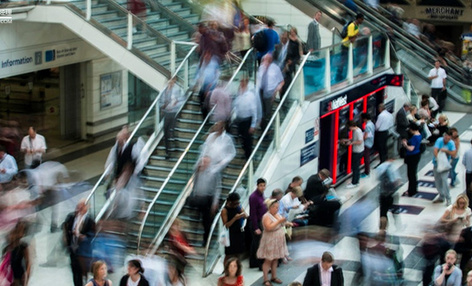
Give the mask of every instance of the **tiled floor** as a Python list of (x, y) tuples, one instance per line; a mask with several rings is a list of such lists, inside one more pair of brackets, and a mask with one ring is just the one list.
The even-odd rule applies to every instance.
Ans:
[[(282, 264), (279, 269), (279, 277), (287, 283), (294, 281), (302, 282), (307, 268), (317, 261), (324, 250), (332, 250), (338, 262), (344, 269), (345, 285), (350, 285), (356, 269), (359, 265), (360, 255), (357, 249), (358, 242), (355, 238), (347, 236), (336, 239), (336, 243), (331, 244), (315, 241), (300, 241), (289, 244), (291, 255), (294, 260), (286, 264)], [(417, 256), (418, 247), (422, 234), (422, 230), (426, 225), (435, 223), (442, 214), (446, 206), (442, 204), (432, 204), (431, 201), (419, 198), (399, 197), (399, 204), (419, 206), (424, 208), (419, 215), (400, 214), (401, 222), (392, 223), (388, 230), (390, 234), (400, 236), (405, 264), (405, 279), (409, 282), (405, 285), (419, 285), (421, 278), (421, 257)], [(58, 267), (42, 267), (41, 264), (45, 262), (52, 248), (60, 245), (60, 233), (49, 233), (50, 209), (45, 209), (38, 214), (44, 223), (42, 230), (30, 241), (34, 248), (34, 255), (31, 286), (54, 285), (72, 285), (72, 278), (67, 255), (59, 250)], [(101, 174), (108, 149), (104, 148), (63, 163), (70, 169), (81, 170), (84, 179), (93, 178)], [(189, 285), (216, 285), (217, 278), (222, 271), (221, 262), (209, 277), (203, 278), (197, 273), (189, 272)], [(345, 201), (342, 208), (341, 214), (350, 207), (356, 204), (361, 196), (358, 190), (348, 190), (341, 186), (336, 191)], [(244, 269), (243, 273), (246, 281), (246, 285), (260, 285), (262, 281), (262, 273), (256, 269), (249, 269), (247, 259), (243, 263)], [(69, 200), (58, 205), (57, 221), (62, 221), (67, 213), (74, 209), (75, 203), (88, 193), (83, 193)], [(378, 232), (378, 207), (363, 220), (364, 230), (371, 233)], [(458, 164), (457, 169), (461, 181), (457, 187), (450, 190), (452, 199), (464, 190), (464, 172), (462, 164)], [(373, 175), (371, 178), (361, 180), (361, 188), (365, 189), (366, 195), (373, 194), (375, 190), (376, 180)], [(429, 160), (419, 172), (419, 179), (432, 181), (432, 177), (425, 175), (433, 168)], [(469, 139), (472, 134), (470, 130), (461, 134), (462, 146), (462, 152), (470, 148)], [(448, 113), (452, 125), (459, 120), (463, 123), (465, 119), (463, 114), (455, 113)], [(123, 274), (122, 269), (118, 269), (110, 277), (116, 285)], [(421, 186), (418, 190), (426, 192), (437, 192), (433, 187)], [(406, 173), (402, 160), (397, 159), (395, 164), (402, 172)], [(403, 193), (407, 186), (403, 185), (399, 193)], [(431, 157), (431, 148), (424, 155)]]

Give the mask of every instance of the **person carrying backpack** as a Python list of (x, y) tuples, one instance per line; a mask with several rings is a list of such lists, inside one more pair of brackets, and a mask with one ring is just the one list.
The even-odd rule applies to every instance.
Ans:
[(354, 21), (348, 22), (344, 26), (340, 34), (343, 39), (342, 41), (340, 58), (336, 76), (336, 81), (341, 81), (345, 78), (345, 74), (344, 70), (347, 63), (348, 57), (348, 53), (350, 44), (355, 42), (359, 34), (359, 26), (363, 23), (364, 19), (364, 14), (358, 13)]
[(274, 29), (275, 22), (270, 19), (267, 22), (267, 28), (263, 29), (255, 34), (254, 33), (253, 40), (253, 45), (257, 52), (257, 58), (259, 65), (263, 56), (274, 51), (275, 47), (280, 41), (278, 33)]

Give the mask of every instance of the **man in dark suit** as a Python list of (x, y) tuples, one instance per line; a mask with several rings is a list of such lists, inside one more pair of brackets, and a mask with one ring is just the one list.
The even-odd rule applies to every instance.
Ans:
[(73, 275), (74, 286), (83, 286), (83, 278), (89, 270), (88, 259), (92, 257), (92, 247), (91, 242), (95, 233), (95, 223), (92, 217), (87, 214), (88, 208), (87, 204), (85, 203), (85, 199), (81, 199), (76, 207), (76, 210), (68, 215), (63, 225), (64, 238), (66, 246), (69, 251), (71, 262), (71, 267)]
[(408, 128), (410, 123), (408, 119), (407, 118), (410, 108), (410, 104), (408, 103), (404, 103), (403, 107), (397, 112), (396, 117), (396, 130), (397, 132), (400, 136), (400, 140), (404, 139), (408, 139)]
[(329, 252), (324, 252), (321, 258), (321, 262), (318, 264), (316, 264), (312, 267), (308, 268), (303, 284), (303, 286), (344, 286), (344, 281), (342, 269), (336, 265), (334, 265), (334, 259), (333, 255)]
[(321, 45), (321, 39), (319, 29), (319, 20), (320, 22), (322, 16), (322, 12), (321, 11), (317, 11), (314, 16), (314, 20), (310, 22), (308, 28), (308, 35), (306, 45), (307, 43), (307, 49), (311, 52), (312, 52), (319, 49)]

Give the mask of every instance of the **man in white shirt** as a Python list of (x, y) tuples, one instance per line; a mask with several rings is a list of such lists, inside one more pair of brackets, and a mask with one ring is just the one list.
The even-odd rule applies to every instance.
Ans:
[(344, 143), (352, 146), (352, 162), (351, 166), (352, 170), (352, 178), (351, 183), (346, 186), (346, 188), (354, 188), (359, 186), (360, 172), (360, 162), (364, 152), (364, 140), (362, 130), (358, 127), (356, 122), (353, 120), (349, 120), (347, 124), (349, 129), (352, 133), (352, 138)]
[(393, 127), (394, 123), (393, 115), (385, 109), (385, 105), (382, 103), (378, 105), (378, 110), (379, 114), (376, 121), (375, 126), (375, 140), (377, 149), (379, 153), (380, 164), (384, 162), (388, 159), (387, 156), (388, 155), (387, 142), (389, 134), (389, 130)]
[(428, 75), (428, 79), (431, 80), (431, 96), (435, 99), (439, 106), (438, 113), (442, 112), (444, 108), (447, 95), (446, 85), (446, 81), (447, 75), (445, 70), (442, 67), (441, 69), (439, 60), (435, 60), (435, 68), (431, 69)]
[(43, 154), (45, 153), (47, 148), (46, 143), (44, 136), (37, 134), (34, 127), (29, 127), (28, 135), (24, 137), (21, 143), (21, 151), (26, 154), (24, 160), (25, 168), (35, 168), (41, 163)]
[(162, 92), (162, 95), (160, 99), (160, 105), (163, 112), (164, 118), (164, 136), (166, 153), (169, 158), (170, 153), (173, 149), (170, 142), (174, 140), (174, 129), (176, 124), (177, 118), (177, 114), (181, 107), (185, 102), (186, 99), (182, 90), (176, 83), (176, 77), (170, 79), (166, 87)]
[(303, 286), (344, 286), (344, 281), (342, 269), (336, 265), (334, 265), (334, 255), (327, 251), (323, 253), (320, 264), (316, 264), (312, 267), (308, 268), (306, 275), (304, 279)]
[(266, 54), (263, 58), (257, 74), (257, 86), (256, 90), (258, 90), (260, 94), (262, 106), (263, 116), (261, 124), (261, 128), (264, 130), (267, 124), (270, 119), (272, 112), (273, 101), (274, 101), (276, 94), (280, 91), (284, 84), (284, 78), (282, 73), (279, 67), (273, 62), (272, 54)]
[(4, 146), (0, 144), (0, 191), (1, 189), (1, 184), (7, 183), (11, 181), (14, 175), (15, 176), (18, 172), (18, 168), (15, 159), (10, 155), (6, 153), (6, 150)]
[[(310, 203), (310, 202), (303, 204), (300, 202), (299, 197), (303, 197), (303, 193), (302, 188), (298, 186), (291, 189), (290, 193), (285, 194), (279, 202), (279, 214), (281, 215), (290, 221), (292, 221), (294, 217), (295, 213), (299, 213), (305, 210)], [(295, 212), (293, 215), (290, 215), (290, 211)]]
[(235, 98), (233, 106), (233, 111), (235, 115), (234, 123), (236, 124), (239, 134), (242, 140), (242, 144), (245, 155), (246, 160), (248, 160), (252, 152), (253, 134), (255, 130), (258, 120), (258, 115), (259, 98), (254, 95), (254, 90), (248, 88), (248, 79), (249, 78), (245, 77), (240, 80), (240, 87), (238, 92), (238, 96)]

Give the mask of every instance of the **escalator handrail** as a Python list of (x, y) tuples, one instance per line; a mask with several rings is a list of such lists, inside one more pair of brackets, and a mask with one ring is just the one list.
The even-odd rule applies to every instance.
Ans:
[[(154, 254), (167, 233), (170, 226), (170, 222), (173, 222), (178, 215), (177, 206), (174, 204), (164, 220), (163, 224), (157, 233), (151, 244), (153, 247), (149, 254)], [(245, 55), (241, 62), (238, 66), (233, 75), (227, 83), (225, 89), (228, 89), (235, 79), (237, 75), (244, 65), (250, 54), (254, 52), (254, 49), (251, 48)], [(213, 112), (216, 106), (215, 105), (204, 121), (199, 128), (194, 137), (191, 141), (186, 148), (184, 152), (185, 153), (189, 150), (191, 145), (207, 121), (209, 117)], [(167, 176), (166, 181), (162, 185), (159, 191), (160, 192), (163, 187), (173, 174), (175, 172), (174, 169), (177, 169), (177, 165), (182, 161), (185, 154), (182, 154), (174, 167), (173, 171)], [(181, 193), (178, 199), (186, 196), (193, 190), (187, 186)], [(147, 217), (155, 201), (154, 201), (149, 205), (148, 210), (144, 216)], [(141, 233), (138, 238), (138, 252), (140, 247)], [(144, 229), (145, 220), (143, 218), (140, 228)], [(157, 201), (157, 193), (155, 198)], [(191, 178), (189, 181), (193, 180)], [(163, 226), (167, 226), (164, 228)]]
[[(141, 126), (151, 112), (154, 111), (155, 107), (160, 100), (162, 94), (160, 91), (158, 95), (141, 119), (138, 123), (134, 128), (133, 131), (128, 139), (125, 144), (129, 144), (134, 138), (137, 131)], [(93, 196), (104, 179), (108, 175), (112, 169), (112, 165), (109, 165), (99, 179), (95, 184), (92, 190), (85, 200), (87, 204)], [(186, 62), (196, 49), (198, 45), (194, 45), (180, 64), (174, 73), (174, 77), (177, 76), (180, 71), (183, 67), (184, 63)], [(179, 112), (179, 114), (183, 106), (183, 104)]]
[[(210, 116), (212, 116), (215, 109), (217, 105), (215, 105), (208, 114), (194, 135), (189, 143), (164, 181), (158, 191), (149, 205), (147, 210), (141, 222), (138, 234), (137, 250), (139, 255), (140, 245), (143, 231), (148, 217), (157, 200), (171, 178), (174, 174), (189, 151), (191, 146), (192, 146), (202, 131), (205, 125), (209, 120)], [(159, 230), (156, 236), (161, 234), (161, 231)], [(168, 216), (171, 214), (168, 212)], [(163, 221), (166, 222), (166, 220)]]
[[(358, 7), (364, 15), (369, 16), (369, 20), (370, 19), (376, 22), (377, 28), (381, 27), (383, 31), (387, 27), (391, 27), (395, 36), (404, 41), (417, 47), (415, 50), (417, 53), (421, 53), (423, 56), (428, 55), (435, 58), (438, 54), (435, 50), (418, 39), (410, 34), (401, 27), (400, 27), (378, 12), (373, 9), (369, 9), (370, 7), (361, 1), (355, 1)], [(456, 76), (460, 76), (463, 71), (457, 64), (445, 59), (448, 63), (448, 67), (444, 67), (448, 72), (452, 73)]]
[[(284, 103), (287, 99), (291, 90), (295, 83), (297, 78), (299, 77), (307, 60), (311, 53), (312, 52), (308, 52), (304, 57), (301, 63), (290, 84), (278, 105), (276, 109), (266, 127), (264, 131), (261, 135), (255, 147), (254, 147), (250, 156), (241, 170), (239, 175), (233, 186), (228, 194), (235, 192), (235, 191), (243, 178), (245, 173), (253, 159), (257, 151), (260, 147), (265, 138), (268, 133), (270, 128), (275, 120), (282, 107)], [(204, 262), (203, 267), (203, 274), (206, 275), (207, 269), (207, 263), (209, 248), (211, 242), (211, 238), (214, 232), (220, 218), (223, 209), (225, 204), (223, 204), (218, 211), (215, 216), (211, 226), (209, 234), (209, 238), (205, 246)], [(247, 188), (251, 188), (253, 186), (247, 186)]]
[[(463, 89), (472, 90), (472, 86), (468, 85), (465, 84), (456, 80), (452, 77), (448, 77), (446, 83), (450, 83), (454, 85), (458, 86)], [(448, 97), (450, 95), (454, 100), (462, 104), (471, 105), (472, 105), (472, 103), (468, 103), (466, 102), (461, 98), (457, 98), (457, 96), (455, 96), (455, 93), (448, 93)], [(434, 67), (432, 64), (420, 57), (415, 58), (422, 62), (426, 65), (428, 65), (432, 68)], [(423, 79), (428, 80), (427, 75), (423, 74), (419, 74), (419, 72), (415, 69), (413, 69), (416, 73), (420, 75)], [(394, 53), (398, 60), (399, 60), (396, 50), (392, 45), (392, 47)], [(403, 46), (405, 48), (403, 45), (398, 43), (398, 44)]]
[[(396, 28), (392, 30), (395, 36), (404, 41), (414, 46), (416, 52), (420, 53), (425, 56), (435, 57), (437, 54), (433, 49), (415, 38), (413, 41), (408, 38), (413, 36), (409, 35), (410, 34), (404, 35), (406, 32), (395, 24), (383, 16), (379, 16), (384, 20), (381, 21), (372, 15), (373, 14), (361, 7), (360, 8), (361, 12), (372, 21), (368, 22), (367, 24), (372, 26), (381, 31), (386, 32), (386, 27), (392, 27)], [(352, 16), (356, 16), (356, 13), (340, 3), (334, 0), (328, 0), (332, 5), (336, 5), (340, 8), (344, 10)], [(449, 72), (449, 76), (453, 76), (462, 77), (462, 70), (459, 66), (459, 72), (456, 67)], [(339, 18), (338, 15), (334, 15), (326, 11), (326, 9), (322, 10), (329, 15), (329, 17), (339, 22), (340, 22), (342, 18)], [(306, 1), (320, 9), (321, 9), (320, 5), (323, 5), (313, 0), (306, 0)], [(425, 55), (425, 50), (429, 51), (429, 55)], [(451, 70), (451, 68), (445, 67), (446, 71)], [(386, 23), (381, 22), (385, 20)]]
[[(424, 50), (428, 52), (431, 56), (437, 55), (437, 52), (432, 48), (415, 37), (402, 28), (391, 21), (386, 17), (376, 10), (371, 8), (367, 5), (361, 1), (355, 0), (358, 6), (361, 6), (362, 11), (369, 11), (370, 14), (375, 15), (376, 18), (381, 20), (386, 25), (392, 28), (403, 37), (407, 39), (420, 47), (420, 52)], [(444, 58), (448, 64), (450, 68), (454, 69), (455, 72), (462, 72), (462, 67), (458, 65), (454, 62), (446, 58)], [(380, 10), (390, 14), (390, 12), (383, 7), (384, 6), (379, 5)]]

